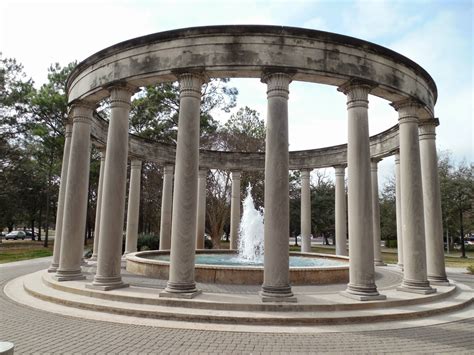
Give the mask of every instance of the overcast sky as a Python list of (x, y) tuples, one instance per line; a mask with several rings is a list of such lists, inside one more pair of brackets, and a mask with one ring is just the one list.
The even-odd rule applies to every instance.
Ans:
[[(323, 0), (301, 1), (254, 1), (238, 0), (202, 1), (108, 1), (104, 0), (58, 1), (42, 1), (0, 0), (0, 49), (4, 57), (13, 57), (23, 64), (26, 72), (39, 85), (46, 81), (47, 69), (51, 63), (57, 62), (63, 65), (75, 60), (80, 61), (106, 47), (125, 40), (156, 32), (193, 26), (235, 24), (255, 24), (284, 25), (329, 31), (359, 38), (393, 49), (418, 63), (430, 73), (438, 86), (438, 101), (435, 107), (435, 114), (442, 124), (438, 127), (437, 144), (439, 150), (449, 150), (457, 161), (465, 160), (471, 163), (474, 159), (473, 73), (473, 2), (469, 0), (354, 1)], [(290, 150), (310, 149), (347, 142), (347, 116), (344, 96), (331, 86), (293, 82), (290, 86), (289, 117)], [(230, 83), (239, 89), (237, 108), (246, 105), (259, 111), (265, 119), (266, 102), (265, 85), (254, 79), (233, 79)], [(370, 96), (369, 117), (371, 135), (397, 124), (397, 115), (387, 101)], [(393, 175), (393, 159), (388, 158), (380, 163), (381, 182)]]

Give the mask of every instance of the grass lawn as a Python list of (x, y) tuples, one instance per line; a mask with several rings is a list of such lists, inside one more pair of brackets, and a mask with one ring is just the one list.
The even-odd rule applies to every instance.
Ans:
[[(456, 250), (457, 251), (452, 251), (448, 254), (445, 255), (445, 263), (446, 267), (466, 268), (470, 265), (474, 266), (474, 251), (467, 251), (466, 254), (467, 258), (461, 258), (461, 252)], [(396, 264), (398, 261), (397, 253), (396, 249), (382, 248), (382, 258), (385, 263)], [(312, 246), (312, 252), (316, 253), (333, 254), (336, 252), (333, 246), (323, 246), (319, 247)], [(290, 251), (300, 251), (300, 246), (290, 245)]]
[(50, 240), (48, 248), (43, 247), (43, 241), (30, 241), (26, 240), (24, 241), (3, 241), (0, 245), (0, 263), (5, 263), (35, 258), (51, 256), (53, 253), (53, 244)]

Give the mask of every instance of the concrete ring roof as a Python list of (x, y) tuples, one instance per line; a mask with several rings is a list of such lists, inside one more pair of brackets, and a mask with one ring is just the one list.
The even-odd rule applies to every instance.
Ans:
[(122, 42), (98, 52), (81, 62), (70, 75), (67, 85), (69, 103), (81, 99), (96, 102), (108, 96), (108, 86), (119, 83), (127, 83), (138, 87), (163, 82), (175, 81), (177, 73), (202, 71), (209, 77), (238, 77), (261, 78), (263, 73), (270, 71), (286, 72), (292, 74), (294, 80), (339, 86), (351, 79), (365, 80), (375, 84), (371, 94), (393, 101), (411, 98), (420, 102), (423, 108), (420, 112), (420, 118), (433, 117), (433, 110), (437, 97), (436, 85), (430, 75), (419, 65), (398, 53), (378, 45), (351, 37), (320, 31), (290, 27), (247, 25), (230, 25), (187, 28), (157, 33)]
[[(157, 33), (121, 42), (96, 53), (78, 64), (68, 79), (67, 86), (69, 104), (79, 100), (95, 103), (109, 96), (108, 88), (112, 85), (125, 84), (137, 87), (178, 80), (177, 75), (184, 72), (202, 72), (209, 78), (237, 77), (260, 78), (267, 72), (276, 71), (292, 74), (292, 80), (339, 86), (351, 80), (361, 80), (373, 84), (372, 94), (393, 102), (410, 98), (420, 103), (419, 118), (424, 119), (432, 118), (437, 97), (437, 88), (431, 76), (419, 65), (407, 58), (387, 48), (355, 38), (321, 31), (290, 27), (250, 25), (230, 25), (187, 28)], [(230, 170), (262, 170), (264, 166), (264, 153), (229, 152), (200, 150), (200, 167)], [(290, 169), (317, 168), (346, 164), (347, 144), (324, 148), (290, 152)], [(150, 141), (130, 134), (129, 151), (131, 156), (165, 165), (174, 163), (176, 148), (172, 145)], [(398, 124), (385, 131), (370, 138), (371, 158), (381, 158), (393, 154), (398, 148)], [(107, 123), (96, 115), (92, 129), (93, 139), (97, 145), (106, 145)]]

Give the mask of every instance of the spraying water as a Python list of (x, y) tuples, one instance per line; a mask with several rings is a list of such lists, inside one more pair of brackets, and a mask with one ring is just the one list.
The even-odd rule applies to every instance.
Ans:
[(241, 220), (239, 234), (239, 240), (238, 253), (240, 258), (245, 260), (250, 263), (263, 263), (264, 245), (264, 224), (263, 213), (255, 209), (254, 202), (251, 195), (251, 188), (250, 184), (247, 188), (247, 194), (243, 202), (243, 214)]

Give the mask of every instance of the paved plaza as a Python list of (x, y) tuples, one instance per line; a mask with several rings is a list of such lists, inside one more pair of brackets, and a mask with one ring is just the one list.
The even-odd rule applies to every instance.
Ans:
[[(355, 325), (345, 332), (327, 332), (319, 334), (242, 332), (190, 329), (182, 329), (111, 322), (78, 318), (51, 313), (18, 304), (5, 296), (2, 290), (8, 281), (18, 276), (48, 267), (51, 258), (45, 258), (34, 260), (0, 265), (0, 280), (2, 292), (0, 296), (1, 327), (0, 339), (15, 342), (15, 354), (40, 353), (70, 353), (93, 354), (98, 353), (148, 354), (187, 353), (218, 354), (241, 353), (245, 354), (312, 353), (441, 353), (471, 354), (474, 352), (474, 318), (428, 326), (415, 326), (407, 320), (407, 328), (396, 329), (361, 331), (360, 325)], [(450, 278), (464, 283), (474, 289), (474, 277), (461, 273), (448, 270)], [(384, 328), (384, 324), (380, 324), (380, 329)]]

